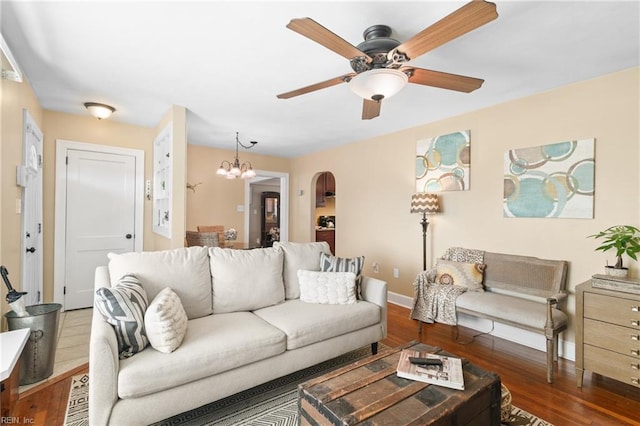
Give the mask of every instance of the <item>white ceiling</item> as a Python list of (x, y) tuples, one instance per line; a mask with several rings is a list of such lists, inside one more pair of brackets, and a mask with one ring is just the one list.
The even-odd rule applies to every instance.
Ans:
[(241, 143), (257, 139), (256, 153), (288, 157), (300, 155), (385, 134), (639, 65), (640, 53), (640, 1), (496, 1), (499, 18), (410, 62), (415, 66), (486, 79), (483, 87), (469, 94), (411, 84), (394, 97), (384, 101), (380, 117), (366, 121), (361, 120), (362, 101), (343, 84), (287, 100), (278, 100), (275, 95), (350, 72), (349, 61), (285, 27), (291, 18), (310, 17), (356, 46), (362, 39), (364, 29), (375, 24), (387, 24), (394, 30), (392, 37), (403, 41), (467, 3), (463, 1), (434, 2), (430, 1), (293, 1), (200, 1), (196, 2), (118, 1), (0, 1), (2, 33), (44, 109), (85, 115), (84, 101), (109, 103), (117, 109), (111, 120), (154, 128), (172, 104), (187, 107), (189, 143), (234, 150), (235, 132), (239, 130)]

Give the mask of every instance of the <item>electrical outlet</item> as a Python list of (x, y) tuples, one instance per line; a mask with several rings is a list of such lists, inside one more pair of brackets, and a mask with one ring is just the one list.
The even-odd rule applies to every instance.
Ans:
[(398, 268), (394, 268), (393, 270), (393, 274), (394, 278), (399, 278), (399, 270)]
[(373, 262), (372, 267), (374, 273), (377, 274), (379, 273), (379, 264), (375, 262)]

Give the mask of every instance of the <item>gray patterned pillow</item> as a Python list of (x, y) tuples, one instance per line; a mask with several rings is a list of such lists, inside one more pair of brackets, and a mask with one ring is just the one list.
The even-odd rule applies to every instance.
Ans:
[(327, 253), (321, 253), (320, 258), (320, 271), (325, 272), (353, 272), (356, 277), (356, 293), (357, 299), (362, 299), (361, 293), (362, 271), (364, 264), (365, 257), (363, 256), (352, 258), (342, 258), (326, 254)]
[(117, 335), (119, 359), (130, 357), (144, 349), (149, 342), (144, 329), (144, 316), (148, 303), (146, 292), (134, 274), (126, 274), (111, 288), (102, 287), (96, 291), (95, 306), (107, 322), (113, 326)]

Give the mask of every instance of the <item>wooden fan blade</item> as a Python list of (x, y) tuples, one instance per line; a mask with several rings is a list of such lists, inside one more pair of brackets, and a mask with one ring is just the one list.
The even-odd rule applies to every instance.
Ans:
[(381, 107), (381, 100), (376, 101), (374, 100), (364, 99), (363, 102), (362, 119), (365, 120), (372, 119), (379, 116)]
[(301, 18), (297, 19), (292, 19), (286, 27), (316, 42), (342, 56), (348, 59), (359, 57), (363, 57), (367, 58), (367, 63), (371, 61), (370, 57), (348, 42), (310, 18)]
[(434, 24), (430, 26), (398, 46), (395, 50), (406, 55), (409, 60), (413, 59), (473, 30), (497, 18), (496, 4), (482, 0), (474, 0), (450, 14)]
[(278, 99), (287, 99), (308, 93), (340, 84), (346, 81), (350, 78), (356, 75), (355, 73), (350, 73), (311, 85), (288, 92), (276, 95)]
[(408, 78), (410, 83), (425, 85), (468, 93), (473, 91), (481, 87), (484, 81), (485, 80), (481, 79), (431, 70), (419, 68), (407, 67), (399, 69), (404, 72), (411, 70), (412, 75)]

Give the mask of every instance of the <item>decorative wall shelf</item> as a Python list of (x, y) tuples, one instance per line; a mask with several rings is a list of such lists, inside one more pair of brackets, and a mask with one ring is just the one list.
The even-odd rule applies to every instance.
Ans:
[(169, 124), (162, 130), (154, 140), (153, 153), (154, 162), (153, 167), (153, 231), (167, 238), (171, 238), (172, 208), (173, 166), (173, 156), (172, 124)]

